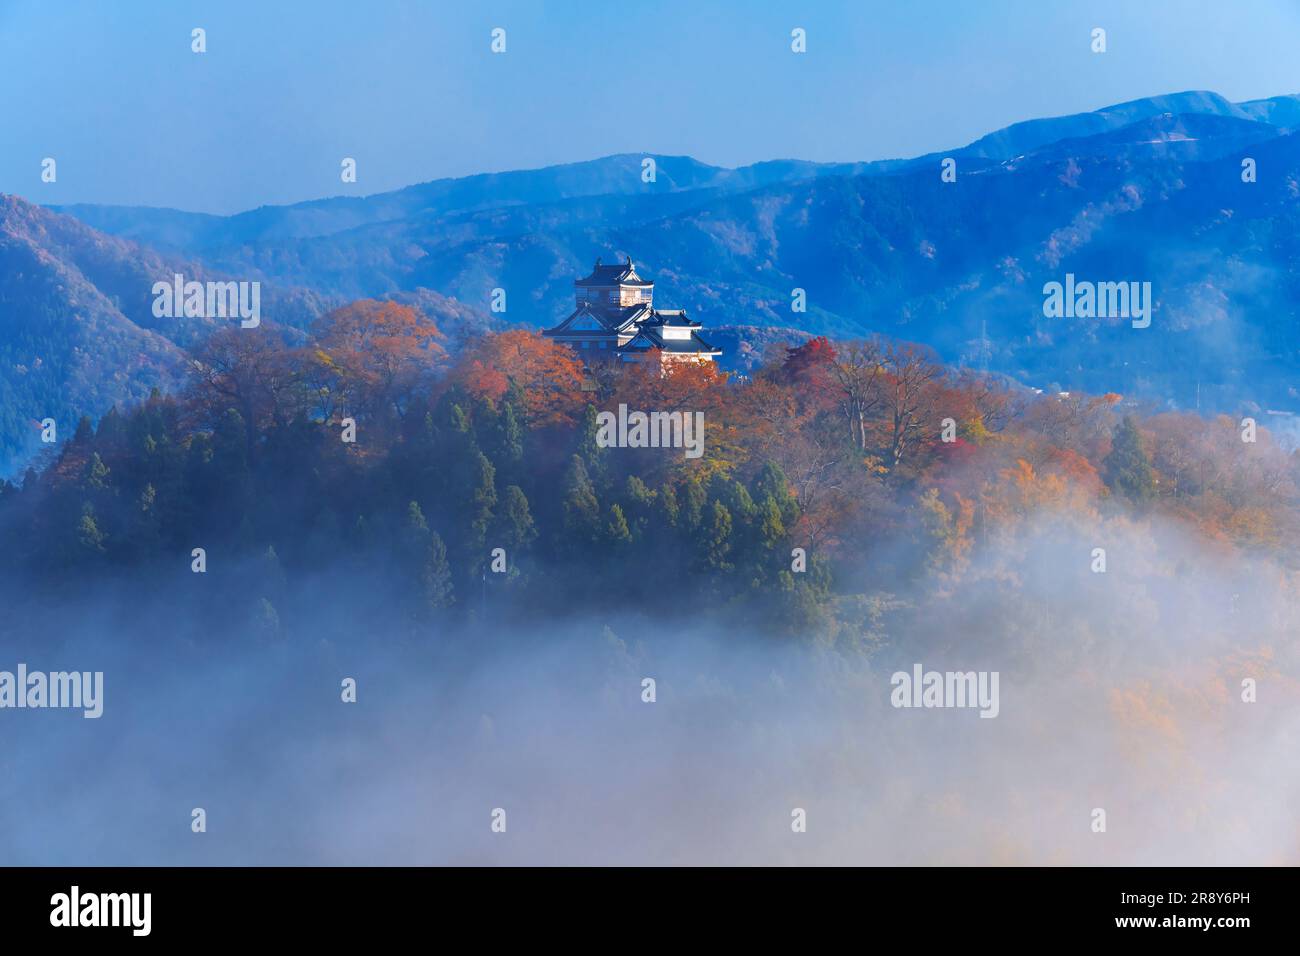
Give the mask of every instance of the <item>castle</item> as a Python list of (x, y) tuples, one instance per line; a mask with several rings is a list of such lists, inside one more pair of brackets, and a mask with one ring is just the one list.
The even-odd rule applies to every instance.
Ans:
[(683, 310), (658, 310), (653, 307), (653, 282), (640, 278), (629, 256), (624, 263), (604, 266), (598, 258), (591, 274), (574, 282), (576, 303), (575, 311), (555, 328), (545, 330), (542, 334), (579, 351), (584, 361), (607, 360), (633, 362), (646, 360), (659, 362), (661, 366), (674, 362), (710, 362), (722, 352), (699, 337), (701, 323), (691, 320)]

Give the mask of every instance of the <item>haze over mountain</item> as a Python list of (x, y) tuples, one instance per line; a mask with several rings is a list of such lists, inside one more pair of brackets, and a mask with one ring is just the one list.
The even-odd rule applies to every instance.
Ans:
[[(879, 332), (929, 344), (944, 360), (987, 368), (1036, 387), (1116, 392), (1162, 404), (1209, 409), (1300, 409), (1296, 388), (1300, 170), (1300, 96), (1233, 103), (1212, 92), (1188, 92), (1133, 101), (1094, 112), (1018, 123), (960, 148), (915, 159), (833, 164), (784, 160), (727, 170), (684, 157), (626, 154), (568, 165), (431, 182), (365, 198), (339, 197), (221, 217), (161, 209), (79, 205), (45, 210), (9, 197), (0, 208), (0, 474), (31, 454), (33, 423), (50, 414), (63, 423), (174, 383), (180, 350), (213, 326), (209, 320), (157, 320), (150, 311), (152, 283), (175, 273), (263, 281), (263, 313), (270, 322), (299, 329), (333, 306), (360, 297), (390, 296), (418, 303), (456, 335), (502, 320), (531, 327), (550, 327), (567, 313), (574, 278), (586, 274), (596, 256), (630, 255), (656, 283), (656, 303), (686, 309), (718, 334), (734, 367), (745, 367), (778, 329), (849, 336)], [(1154, 307), (1150, 329), (1133, 329), (1127, 319), (1045, 318), (1042, 286), (1068, 274), (1098, 282), (1151, 282)], [(507, 313), (491, 317), (487, 305), (493, 288), (508, 290)], [(941, 181), (940, 160), (956, 159), (956, 182)], [(807, 312), (791, 312), (793, 289), (806, 290)], [(1255, 160), (1258, 182), (1243, 182), (1242, 161)], [(654, 182), (642, 181), (645, 158), (655, 159)]]

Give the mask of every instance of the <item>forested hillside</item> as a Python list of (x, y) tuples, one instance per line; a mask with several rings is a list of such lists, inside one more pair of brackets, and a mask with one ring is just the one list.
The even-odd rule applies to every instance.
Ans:
[[(586, 609), (655, 606), (662, 615), (723, 620), (765, 632), (810, 637), (870, 633), (890, 594), (920, 580), (957, 582), (977, 568), (981, 547), (1026, 532), (1032, 523), (1173, 522), (1210, 547), (1300, 564), (1300, 457), (1276, 446), (1266, 429), (1247, 442), (1236, 420), (1146, 410), (1117, 395), (1039, 394), (945, 366), (923, 347), (887, 339), (815, 340), (777, 350), (745, 380), (706, 366), (676, 366), (665, 377), (636, 365), (583, 368), (569, 351), (523, 329), (474, 337), (449, 355), (437, 325), (409, 306), (365, 300), (328, 314), (305, 343), (289, 343), (272, 328), (222, 330), (194, 349), (184, 390), (113, 408), (97, 423), (85, 418), (49, 469), (1, 487), (4, 574), (43, 590), (92, 573), (174, 589), (209, 607), (213, 620), (275, 634), (286, 584), (353, 565), (369, 590), (378, 571), (389, 589), (358, 598), (400, 604), (413, 636), (441, 621), (557, 611), (578, 600)], [(631, 409), (704, 414), (703, 455), (692, 459), (679, 448), (600, 447), (598, 412)], [(205, 574), (192, 573), (195, 548), (204, 549)], [(1077, 556), (1084, 582), (1090, 557)]]

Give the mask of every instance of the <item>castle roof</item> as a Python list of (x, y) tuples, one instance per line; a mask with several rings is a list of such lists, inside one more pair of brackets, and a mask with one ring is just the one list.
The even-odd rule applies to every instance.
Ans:
[(722, 351), (703, 340), (698, 333), (692, 332), (690, 339), (664, 339), (656, 329), (643, 324), (639, 329), (637, 335), (624, 345), (618, 348), (618, 353), (643, 352), (652, 349), (660, 349), (667, 353), (680, 354), (697, 354), (720, 355)]
[(668, 327), (702, 329), (702, 324), (689, 318), (684, 310), (652, 310), (651, 316), (641, 323), (643, 327)]
[(623, 332), (645, 319), (653, 313), (650, 307), (644, 304), (640, 304), (622, 307), (618, 306), (593, 307), (585, 302), (579, 305), (570, 316), (553, 329), (545, 330), (544, 335), (558, 335), (580, 333), (597, 333), (601, 332), (614, 333)]
[(638, 276), (629, 256), (625, 262), (612, 265), (603, 265), (601, 259), (597, 259), (590, 276), (574, 281), (574, 287), (602, 287), (620, 285), (647, 287), (653, 286), (653, 281), (645, 280)]
[[(629, 359), (656, 350), (672, 355), (706, 357), (721, 355), (722, 351), (700, 337), (701, 323), (692, 319), (681, 309), (657, 310), (647, 300), (630, 305), (617, 304), (623, 296), (583, 294), (579, 292), (575, 310), (555, 328), (544, 330), (543, 335), (556, 338), (574, 347), (590, 348), (595, 343), (607, 354)], [(653, 287), (653, 282), (640, 279), (629, 257), (623, 262), (606, 267), (598, 258), (590, 275), (573, 283), (578, 288), (630, 286)], [(649, 300), (648, 295), (634, 297)]]

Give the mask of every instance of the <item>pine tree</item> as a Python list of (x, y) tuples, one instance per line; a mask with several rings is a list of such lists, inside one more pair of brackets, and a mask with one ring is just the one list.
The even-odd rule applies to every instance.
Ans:
[(516, 485), (510, 485), (504, 491), (497, 519), (497, 534), (508, 552), (513, 553), (527, 548), (538, 535), (529, 507), (528, 501), (522, 490)]
[(647, 486), (641, 478), (635, 475), (628, 475), (625, 484), (625, 497), (628, 504), (626, 511), (634, 539), (640, 540), (649, 533), (656, 518), (655, 506), (658, 495)]
[(94, 554), (101, 554), (105, 552), (106, 536), (100, 529), (92, 507), (88, 503), (83, 506), (82, 514), (78, 522), (76, 531), (77, 541), (82, 551)]
[(711, 484), (714, 497), (724, 503), (735, 519), (747, 519), (755, 514), (756, 509), (753, 499), (745, 485), (738, 481), (724, 479), (718, 475)]
[(1136, 420), (1132, 415), (1123, 418), (1117, 427), (1113, 437), (1111, 451), (1102, 462), (1102, 475), (1107, 486), (1114, 492), (1139, 505), (1150, 501), (1155, 495), (1155, 480), (1150, 458), (1145, 451)]
[[(400, 542), (404, 560), (411, 561), (422, 556), (427, 544), (430, 532), (427, 522), (417, 501), (409, 501), (405, 518), (400, 534)], [(364, 519), (358, 518), (359, 523)]]
[(243, 417), (235, 409), (228, 409), (217, 422), (213, 432), (211, 466), (209, 470), (213, 495), (227, 502), (227, 519), (237, 523), (244, 514), (248, 503), (252, 483), (249, 462), (249, 442), (246, 437), (246, 427)]
[(681, 523), (685, 531), (689, 534), (693, 534), (699, 530), (704, 519), (704, 513), (707, 502), (707, 491), (698, 478), (693, 477), (686, 483), (681, 508)]
[(589, 475), (594, 482), (598, 484), (604, 481), (607, 468), (607, 451), (599, 445), (597, 438), (599, 430), (598, 421), (598, 413), (594, 405), (587, 404), (584, 410), (583, 419), (578, 431), (575, 452), (583, 461)]
[(680, 514), (677, 494), (671, 483), (665, 482), (660, 489), (658, 493), (660, 505), (660, 513), (666, 525), (671, 528), (676, 528)]
[(623, 512), (619, 504), (611, 504), (609, 511), (609, 516), (606, 526), (605, 533), (606, 541), (616, 550), (625, 547), (631, 543), (632, 536)]
[(779, 510), (782, 524), (788, 528), (793, 526), (799, 515), (799, 508), (797, 500), (790, 489), (788, 480), (780, 466), (774, 462), (769, 461), (764, 463), (754, 481), (753, 492), (753, 500), (761, 502), (766, 498), (771, 497)]
[(502, 478), (513, 482), (520, 480), (524, 453), (524, 431), (515, 404), (505, 400), (501, 406), (496, 425), (492, 458), (497, 466)]
[(90, 440), (94, 433), (93, 425), (90, 418), (84, 414), (79, 419), (73, 439), (73, 444), (83, 444)]
[(728, 570), (732, 567), (728, 559), (732, 549), (732, 518), (730, 512), (722, 502), (715, 500), (712, 504), (708, 520), (708, 529), (703, 539), (703, 554), (705, 565), (711, 570), (720, 572)]
[(85, 488), (96, 490), (103, 490), (107, 488), (110, 471), (98, 453), (94, 452), (86, 466), (83, 484)]
[(758, 518), (757, 522), (759, 545), (768, 552), (772, 552), (785, 542), (786, 531), (780, 508), (775, 498), (769, 493), (758, 507)]
[(153, 484), (147, 483), (138, 497), (136, 513), (131, 516), (133, 527), (129, 531), (133, 547), (139, 555), (147, 559), (158, 549), (161, 536), (161, 521), (158, 511), (156, 490)]
[(121, 415), (114, 404), (100, 419), (96, 433), (97, 444), (102, 447), (113, 449), (122, 441), (125, 431)]
[(470, 507), (468, 513), (468, 542), (473, 549), (481, 550), (485, 543), (487, 530), (492, 521), (493, 511), (497, 504), (497, 494), (495, 486), (495, 468), (481, 451), (476, 451), (473, 457), (471, 471), (473, 485), (468, 497)]
[(564, 483), (563, 518), (564, 538), (568, 550), (578, 552), (597, 543), (600, 531), (600, 514), (599, 503), (582, 458), (575, 454), (571, 459)]
[(451, 607), (454, 603), (454, 593), (452, 573), (447, 558), (447, 549), (440, 535), (435, 532), (430, 532), (427, 551), (421, 573), (421, 586), (425, 608), (430, 611), (437, 611)]

